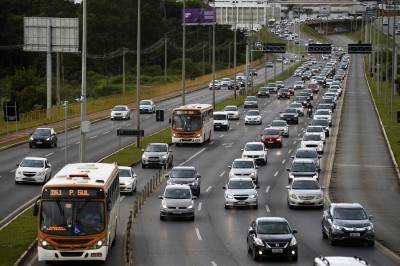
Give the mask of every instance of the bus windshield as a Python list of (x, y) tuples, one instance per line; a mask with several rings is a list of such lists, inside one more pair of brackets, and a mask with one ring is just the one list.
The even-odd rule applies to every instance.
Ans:
[(40, 227), (42, 232), (55, 235), (72, 236), (80, 236), (96, 234), (102, 232), (105, 228), (104, 205), (102, 201), (80, 200), (66, 200), (59, 199), (55, 200), (46, 200), (42, 202), (41, 210)]
[(175, 114), (173, 118), (173, 122), (172, 127), (175, 129), (181, 130), (185, 132), (188, 132), (200, 130), (202, 127), (201, 115), (195, 115), (179, 114)]

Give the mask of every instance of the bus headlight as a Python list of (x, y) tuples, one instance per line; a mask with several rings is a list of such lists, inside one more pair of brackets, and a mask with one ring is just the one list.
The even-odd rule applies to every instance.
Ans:
[(39, 246), (40, 246), (44, 249), (50, 250), (54, 250), (54, 246), (53, 248), (47, 241), (41, 239), (40, 238), (38, 242)]
[(201, 134), (199, 132), (197, 135), (196, 133), (196, 137), (201, 137)]
[(95, 243), (95, 245), (90, 248), (92, 249), (97, 249), (101, 248), (101, 247), (106, 245), (106, 238), (99, 240)]

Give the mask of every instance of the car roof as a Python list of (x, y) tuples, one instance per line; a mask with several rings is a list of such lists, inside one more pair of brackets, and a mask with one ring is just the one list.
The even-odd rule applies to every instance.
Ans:
[(237, 106), (235, 105), (229, 105), (225, 106), (225, 108), (228, 107), (233, 107), (237, 108)]
[(217, 112), (213, 112), (213, 114), (222, 114), (227, 115), (227, 112), (223, 111), (215, 111)]
[(362, 208), (363, 210), (363, 206), (359, 203), (331, 203), (331, 206), (335, 208)]
[(286, 222), (286, 223), (288, 222), (285, 218), (281, 217), (259, 217), (255, 220), (258, 222)]
[(128, 166), (118, 166), (118, 169), (123, 170), (131, 170), (132, 168)]
[(47, 158), (39, 157), (26, 157), (22, 159), (25, 160), (40, 160), (44, 161), (48, 159)]
[(311, 181), (319, 183), (318, 182), (318, 181), (311, 177), (300, 177), (293, 179), (292, 184), (293, 182), (302, 181)]
[(308, 158), (295, 158), (292, 163), (314, 163), (312, 164), (316, 163), (314, 161), (314, 159)]
[(149, 143), (148, 146), (151, 145), (169, 145), (166, 143)]
[(301, 147), (303, 148), (299, 148), (296, 150), (296, 154), (298, 151), (316, 151), (316, 148), (308, 147)]
[(47, 127), (39, 127), (35, 129), (40, 129), (53, 130), (53, 128)]
[(128, 106), (126, 105), (116, 105), (112, 108), (119, 107), (124, 107), (128, 108)]
[(252, 144), (265, 145), (261, 142), (246, 142), (245, 145)]
[(275, 122), (281, 122), (288, 123), (284, 120), (276, 119), (277, 120), (273, 120), (271, 123), (271, 124)]
[(315, 258), (315, 261), (321, 262), (325, 264), (325, 265), (336, 266), (349, 266), (366, 265), (370, 265), (366, 261), (358, 257), (354, 257), (336, 256), (331, 256), (325, 257), (322, 256)]

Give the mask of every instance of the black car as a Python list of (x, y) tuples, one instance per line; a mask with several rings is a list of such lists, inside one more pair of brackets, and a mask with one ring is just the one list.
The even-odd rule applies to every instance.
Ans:
[(283, 99), (281, 98), (290, 99), (290, 93), (289, 89), (285, 88), (280, 88), (282, 89), (279, 89), (277, 96), (278, 99)]
[(57, 147), (57, 136), (53, 128), (38, 128), (34, 130), (29, 139), (29, 147), (31, 148), (39, 146)]
[(331, 245), (335, 244), (339, 241), (349, 241), (366, 242), (370, 247), (374, 246), (375, 234), (373, 223), (371, 222), (372, 216), (368, 216), (362, 206), (357, 203), (332, 203), (327, 210), (324, 211), (322, 219), (322, 234), (323, 238), (328, 239)]
[(250, 253), (255, 261), (262, 257), (275, 256), (283, 256), (297, 262), (298, 254), (297, 240), (294, 236), (297, 232), (296, 230), (292, 230), (288, 222), (285, 218), (277, 217), (259, 217), (250, 224), (247, 236), (247, 245), (248, 253)]
[(287, 109), (281, 112), (280, 114), (280, 118), (281, 120), (285, 120), (288, 123), (293, 123), (298, 124), (298, 113), (297, 109), (293, 108), (287, 108)]
[(173, 167), (171, 171), (167, 177), (168, 177), (167, 185), (168, 184), (182, 184), (189, 185), (191, 189), (193, 195), (198, 196), (200, 195), (200, 190), (201, 184), (200, 175), (197, 171), (195, 167), (191, 166), (176, 166), (178, 167)]
[(269, 91), (267, 87), (261, 87), (258, 92), (257, 95), (257, 96), (261, 98), (262, 97), (270, 97)]

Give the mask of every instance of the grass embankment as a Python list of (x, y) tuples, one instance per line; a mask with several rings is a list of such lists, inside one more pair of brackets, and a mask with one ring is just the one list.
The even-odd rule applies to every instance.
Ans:
[(300, 29), (301, 33), (306, 36), (322, 43), (329, 43), (331, 42), (327, 37), (316, 31), (314, 29), (307, 25), (303, 24), (301, 24)]
[[(373, 47), (386, 48), (390, 48), (390, 50), (393, 46), (393, 38), (389, 36), (389, 37), (380, 30), (373, 26), (369, 25), (365, 27), (367, 32), (371, 32), (374, 36), (377, 36), (375, 40), (380, 40), (378, 44), (374, 43), (373, 42)], [(365, 34), (365, 32), (362, 33), (361, 30), (345, 34), (347, 36), (355, 41), (355, 43), (361, 42), (362, 38)], [(400, 47), (397, 43), (396, 45), (398, 48)]]
[(300, 54), (304, 54), (306, 53), (306, 49), (305, 51), (304, 47), (294, 44), (294, 42), (284, 39), (277, 37), (273, 34), (266, 28), (263, 28), (263, 30), (260, 30), (260, 37), (262, 42), (267, 43), (286, 43), (287, 45), (287, 52)]

